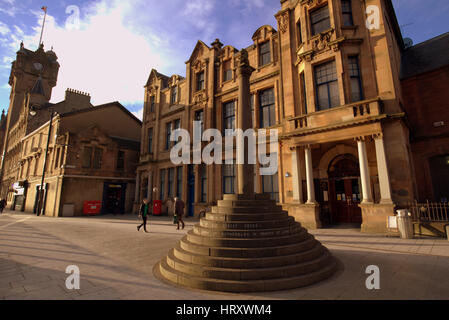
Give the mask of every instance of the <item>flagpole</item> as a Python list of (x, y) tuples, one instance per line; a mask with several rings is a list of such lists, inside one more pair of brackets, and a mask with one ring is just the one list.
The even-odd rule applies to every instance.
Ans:
[(47, 12), (47, 8), (45, 7), (41, 8), (44, 10), (45, 14), (44, 13), (44, 18), (42, 28), (40, 37), (39, 46), (42, 44), (42, 38), (45, 24)]

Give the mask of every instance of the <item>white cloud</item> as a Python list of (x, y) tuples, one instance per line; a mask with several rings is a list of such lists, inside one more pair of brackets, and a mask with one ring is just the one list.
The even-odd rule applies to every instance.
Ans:
[(143, 117), (143, 108), (142, 108), (139, 110), (131, 113), (133, 114), (139, 119), (142, 121)]
[[(66, 88), (72, 88), (91, 93), (93, 104), (100, 104), (117, 100), (123, 103), (137, 103), (143, 100), (144, 91), (143, 86), (146, 81), (151, 68), (162, 68), (164, 64), (164, 59), (157, 46), (146, 38), (127, 27), (125, 17), (130, 9), (130, 5), (117, 0), (111, 1), (102, 0), (102, 1), (82, 10), (85, 14), (77, 29), (66, 27), (66, 22), (59, 26), (49, 12), (46, 22), (43, 40), (47, 51), (53, 46), (55, 51), (59, 58), (60, 67), (57, 85), (53, 91), (52, 102), (63, 101)], [(12, 49), (18, 50), (22, 37), (26, 48), (35, 49), (39, 40), (43, 15), (42, 10), (34, 12), (39, 18), (31, 34), (24, 34), (20, 28), (16, 27), (11, 37), (10, 45)]]
[(11, 31), (9, 27), (4, 23), (0, 21), (0, 34), (4, 36), (10, 33)]

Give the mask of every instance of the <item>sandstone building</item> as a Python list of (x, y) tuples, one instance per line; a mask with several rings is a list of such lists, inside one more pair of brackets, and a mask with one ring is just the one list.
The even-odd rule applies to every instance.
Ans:
[[(41, 212), (50, 216), (67, 216), (83, 214), (86, 201), (93, 201), (101, 205), (101, 213), (116, 213), (131, 212), (134, 198), (136, 168), (139, 157), (141, 122), (118, 102), (97, 106), (92, 106), (90, 95), (76, 90), (67, 89), (64, 101), (55, 104), (49, 103), (52, 89), (56, 84), (59, 67), (56, 55), (53, 51), (45, 52), (42, 44), (35, 52), (26, 49), (22, 45), (13, 64), (9, 83), (12, 87), (10, 104), (4, 127), (3, 154), (1, 172), (1, 197), (7, 199), (8, 207), (14, 210), (37, 212), (44, 165), (46, 157), (45, 174)], [(54, 114), (50, 127), (50, 115)], [(31, 111), (35, 111), (35, 116), (31, 115)], [(46, 153), (48, 139), (48, 153)]]
[[(275, 14), (278, 24), (276, 29), (267, 25), (260, 27), (252, 36), (250, 46), (246, 48), (251, 66), (255, 68), (250, 80), (251, 101), (254, 129), (278, 130), (280, 139), (277, 174), (270, 176), (260, 176), (260, 165), (256, 165), (255, 188), (257, 192), (268, 193), (306, 227), (315, 228), (337, 223), (358, 223), (364, 232), (386, 232), (386, 216), (393, 215), (395, 208), (403, 206), (419, 197), (410, 140), (410, 122), (406, 119), (405, 104), (411, 102), (404, 97), (402, 90), (407, 85), (401, 82), (401, 62), (406, 50), (392, 4), (390, 0), (281, 0), (281, 10)], [(192, 124), (194, 120), (202, 121), (202, 130), (235, 128), (239, 88), (235, 70), (238, 50), (230, 45), (224, 45), (217, 39), (210, 46), (199, 40), (186, 64), (186, 77), (176, 75), (166, 76), (153, 69), (145, 86), (145, 98), (139, 167), (137, 173), (137, 204), (142, 197), (165, 200), (178, 195), (186, 201), (188, 214), (192, 215), (222, 199), (223, 194), (235, 193), (235, 164), (201, 164), (175, 165), (170, 161), (171, 137), (173, 129), (186, 128), (193, 137)], [(370, 29), (366, 27), (368, 6), (379, 8), (379, 25)], [(442, 147), (441, 154), (449, 152)]]

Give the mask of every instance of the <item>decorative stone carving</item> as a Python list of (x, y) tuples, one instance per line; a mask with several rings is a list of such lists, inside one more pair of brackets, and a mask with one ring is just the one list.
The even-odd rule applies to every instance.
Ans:
[(313, 50), (317, 52), (320, 52), (329, 49), (332, 36), (333, 36), (335, 30), (333, 29), (329, 29), (331, 30), (321, 33), (315, 38), (312, 41)]
[(289, 23), (289, 16), (288, 11), (286, 11), (278, 17), (279, 31), (280, 29), (281, 33), (285, 33), (288, 29)]

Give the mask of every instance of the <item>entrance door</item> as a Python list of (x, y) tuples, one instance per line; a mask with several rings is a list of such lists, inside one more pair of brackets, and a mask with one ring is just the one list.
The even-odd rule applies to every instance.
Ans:
[(194, 214), (195, 191), (195, 176), (193, 168), (193, 165), (189, 165), (188, 168), (188, 202), (187, 206), (188, 212), (188, 216), (193, 216)]
[(342, 179), (331, 181), (330, 186), (330, 192), (332, 207), (332, 223), (362, 223), (361, 208), (358, 206), (360, 203), (359, 183), (358, 178), (348, 178), (346, 179)]
[(331, 209), (331, 223), (362, 223), (361, 209), (359, 206), (361, 200), (359, 180), (359, 169), (357, 159), (351, 155), (342, 155), (333, 160), (328, 170), (329, 180), (329, 198)]
[(121, 184), (105, 183), (104, 186), (102, 213), (124, 214), (125, 206), (126, 184)]

